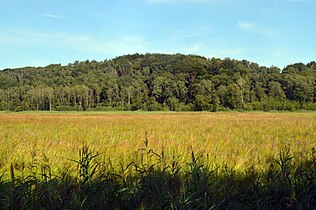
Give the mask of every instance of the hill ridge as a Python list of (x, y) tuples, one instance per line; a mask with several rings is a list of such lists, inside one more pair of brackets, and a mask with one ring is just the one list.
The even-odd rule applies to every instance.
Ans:
[(98, 61), (76, 61), (67, 65), (53, 64), (43, 67), (28, 67), (12, 69), (6, 69), (0, 72), (0, 110), (18, 111), (23, 110), (148, 110), (197, 111), (205, 110), (213, 111), (233, 109), (246, 110), (294, 110), (299, 109), (316, 110), (316, 63), (313, 61), (307, 64), (299, 63), (289, 65), (282, 69), (274, 66), (267, 67), (245, 60), (210, 58), (197, 55), (146, 53), (148, 54), (134, 54), (119, 56), (110, 60)]

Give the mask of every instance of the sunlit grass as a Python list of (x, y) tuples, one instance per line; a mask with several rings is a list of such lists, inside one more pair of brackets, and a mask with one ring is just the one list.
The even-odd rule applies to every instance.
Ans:
[(9, 209), (183, 209), (314, 209), (316, 205), (315, 178), (316, 113), (271, 113), (253, 112), (249, 113), (227, 112), (223, 113), (127, 112), (112, 112), (108, 113), (86, 112), (56, 113), (25, 112), (21, 113), (0, 113), (0, 208)]
[(71, 165), (71, 160), (77, 158), (79, 149), (86, 143), (93, 150), (102, 154), (101, 158), (111, 161), (112, 166), (118, 169), (122, 164), (127, 165), (138, 157), (138, 150), (144, 147), (144, 141), (148, 139), (148, 147), (159, 153), (163, 151), (167, 159), (176, 156), (184, 166), (189, 158), (192, 151), (204, 156), (212, 163), (226, 163), (237, 170), (242, 170), (252, 165), (263, 166), (267, 157), (276, 153), (286, 145), (290, 146), (292, 151), (297, 154), (311, 148), (316, 145), (316, 113), (262, 113), (258, 112), (246, 113), (233, 112), (229, 113), (164, 113), (132, 112), (126, 113), (118, 112), (108, 113), (90, 112), (83, 113), (54, 113), (29, 112), (25, 113), (0, 113), (0, 120), (0, 171), (7, 171), (11, 163), (17, 168), (27, 165), (34, 161), (47, 161), (54, 169)]

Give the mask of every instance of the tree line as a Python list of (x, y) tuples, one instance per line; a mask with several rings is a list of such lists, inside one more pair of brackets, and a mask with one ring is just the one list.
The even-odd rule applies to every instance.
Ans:
[(316, 63), (313, 61), (307, 64), (299, 63), (291, 64), (282, 69), (274, 66), (267, 67), (245, 60), (223, 59), (213, 58), (209, 59), (201, 56), (176, 54), (172, 55), (164, 54), (132, 54), (118, 57), (110, 60), (100, 61), (76, 61), (67, 65), (54, 64), (43, 67), (29, 67), (13, 69), (7, 69), (0, 71), (0, 110), (20, 111), (27, 110), (49, 110), (66, 111), (75, 110), (79, 111), (88, 110), (137, 110), (158, 111), (162, 110), (181, 111), (212, 111), (235, 110), (287, 110), (292, 111), (300, 109), (309, 110), (316, 110)]

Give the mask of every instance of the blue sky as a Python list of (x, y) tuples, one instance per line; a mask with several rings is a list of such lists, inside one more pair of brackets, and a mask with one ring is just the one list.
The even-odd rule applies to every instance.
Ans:
[(68, 64), (77, 60), (81, 61), (94, 59), (98, 61), (113, 58), (120, 55), (136, 53), (177, 53), (202, 55), (209, 58), (214, 57), (224, 58), (245, 59), (262, 65), (283, 67), (288, 64), (299, 62), (306, 63), (316, 59), (316, 0), (88, 0), (0, 0), (0, 69), (28, 66), (45, 66), (52, 63)]

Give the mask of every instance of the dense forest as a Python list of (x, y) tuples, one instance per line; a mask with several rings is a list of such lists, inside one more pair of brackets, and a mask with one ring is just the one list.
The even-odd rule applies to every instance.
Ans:
[(291, 111), (300, 109), (309, 110), (316, 110), (316, 65), (314, 61), (307, 64), (299, 63), (288, 65), (282, 70), (276, 67), (266, 67), (244, 60), (240, 61), (227, 58), (223, 59), (214, 58), (210, 59), (201, 56), (176, 54), (172, 55), (162, 54), (132, 54), (118, 57), (114, 59), (99, 62), (95, 61), (74, 62), (65, 66), (54, 64), (44, 67), (29, 67), (14, 69), (7, 69), (0, 71), (0, 110), (20, 111), (25, 110), (55, 110), (59, 111), (82, 110), (149, 110), (193, 111), (248, 110), (287, 110)]

